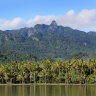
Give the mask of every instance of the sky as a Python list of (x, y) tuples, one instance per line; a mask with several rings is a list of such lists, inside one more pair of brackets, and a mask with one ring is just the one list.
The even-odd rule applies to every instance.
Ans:
[(68, 26), (72, 28), (81, 30), (86, 31), (91, 31), (89, 30), (96, 31), (96, 0), (0, 0), (0, 30), (16, 29), (24, 27), (32, 27), (37, 24), (49, 24), (53, 21), (51, 20), (56, 20), (58, 24), (58, 25), (67, 26)]

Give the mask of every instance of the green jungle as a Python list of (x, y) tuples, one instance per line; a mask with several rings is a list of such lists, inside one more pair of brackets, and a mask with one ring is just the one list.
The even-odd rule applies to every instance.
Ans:
[(10, 84), (14, 83), (18, 84), (19, 83), (25, 84), (23, 83), (35, 83), (33, 84), (41, 83), (45, 83), (43, 84), (50, 83), (56, 83), (73, 84), (96, 84), (96, 60), (94, 59), (90, 59), (87, 61), (82, 60), (84, 59), (73, 58), (75, 59), (65, 61), (65, 62), (59, 59), (56, 60), (56, 61), (52, 59), (49, 59), (38, 62), (33, 61), (23, 62), (15, 62), (3, 64), (0, 65), (0, 83), (2, 84), (6, 83), (6, 84), (10, 83)]

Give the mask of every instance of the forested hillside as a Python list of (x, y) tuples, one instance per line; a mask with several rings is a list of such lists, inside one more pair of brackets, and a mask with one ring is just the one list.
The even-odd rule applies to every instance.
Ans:
[(17, 62), (24, 61), (37, 61), (38, 60), (39, 61), (40, 57), (39, 59), (37, 55), (37, 57), (32, 55), (33, 54), (29, 54), (21, 52), (19, 53), (20, 52), (10, 51), (6, 50), (8, 51), (2, 50), (0, 50), (0, 64), (6, 63), (10, 63), (14, 61), (19, 61)]
[(54, 20), (50, 25), (40, 24), (35, 25), (34, 27), (28, 28), (23, 28), (16, 30), (12, 30), (0, 31), (0, 49), (12, 51), (19, 52), (20, 54), (22, 53), (33, 54), (31, 55), (36, 56), (44, 58), (53, 58), (58, 59), (56, 58), (61, 58), (65, 60), (67, 59), (71, 59), (75, 57), (82, 58), (86, 58), (84, 59), (91, 58), (96, 58), (96, 33), (94, 32), (88, 32), (88, 33), (81, 31), (77, 30), (67, 27), (65, 27), (58, 25), (57, 24)]

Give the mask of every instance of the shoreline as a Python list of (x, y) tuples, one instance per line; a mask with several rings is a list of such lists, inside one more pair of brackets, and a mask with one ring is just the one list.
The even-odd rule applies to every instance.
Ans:
[(57, 86), (58, 85), (63, 86), (61, 85), (66, 86), (85, 86), (92, 85), (96, 86), (96, 84), (0, 84), (0, 86), (31, 86), (35, 85), (36, 86), (41, 86), (39, 85), (44, 86), (42, 85), (51, 86)]

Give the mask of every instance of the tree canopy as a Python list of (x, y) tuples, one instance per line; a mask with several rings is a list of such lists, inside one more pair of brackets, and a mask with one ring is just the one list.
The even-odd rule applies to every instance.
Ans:
[(96, 60), (94, 59), (90, 59), (86, 61), (83, 59), (73, 58), (75, 59), (64, 61), (63, 61), (60, 59), (56, 60), (56, 61), (52, 59), (49, 59), (38, 62), (33, 61), (21, 62), (13, 62), (4, 64), (0, 64), (0, 83), (57, 83), (74, 84), (95, 84), (96, 82)]

